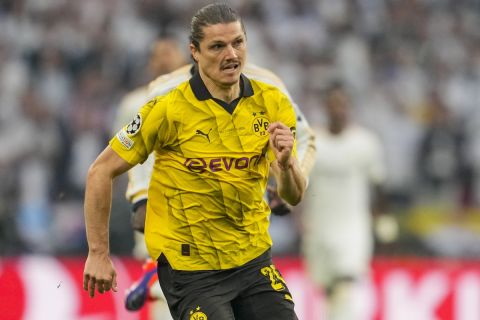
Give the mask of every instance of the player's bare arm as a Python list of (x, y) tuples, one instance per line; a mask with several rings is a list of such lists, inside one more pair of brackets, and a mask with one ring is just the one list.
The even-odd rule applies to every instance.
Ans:
[(274, 122), (269, 125), (268, 129), (270, 136), (270, 146), (274, 152), (277, 160), (272, 162), (272, 171), (276, 179), (278, 193), (282, 199), (291, 205), (297, 205), (301, 200), (305, 191), (306, 185), (306, 181), (301, 169), (296, 158), (292, 154), (294, 143), (294, 136), (290, 129), (285, 125), (279, 122)]
[(88, 255), (84, 269), (83, 284), (84, 290), (89, 292), (90, 297), (94, 297), (95, 289), (101, 294), (111, 289), (116, 292), (117, 291), (116, 272), (109, 254), (109, 224), (112, 196), (112, 182), (113, 178), (130, 169), (131, 165), (119, 156), (108, 146), (98, 157), (90, 167), (88, 172), (86, 186), (84, 210), (87, 240), (89, 249)]

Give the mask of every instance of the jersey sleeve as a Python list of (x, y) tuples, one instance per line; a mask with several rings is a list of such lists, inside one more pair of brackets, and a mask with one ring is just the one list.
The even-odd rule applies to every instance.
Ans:
[[(146, 86), (136, 90), (126, 96), (122, 101), (118, 110), (114, 128), (116, 128), (113, 134), (120, 128), (131, 120), (138, 111), (139, 107), (143, 105), (146, 101), (153, 99), (158, 96), (162, 96), (167, 94), (180, 84), (188, 79), (190, 75), (190, 66), (186, 66), (170, 74), (160, 76), (151, 82)], [(139, 164), (131, 168), (128, 172), (128, 183), (125, 195), (128, 201), (133, 204), (143, 200), (147, 199), (149, 185), (155, 159), (153, 152), (143, 164)]]
[(133, 118), (130, 123), (126, 125), (110, 140), (109, 144), (116, 153), (126, 161), (132, 165), (144, 162), (156, 147), (162, 147), (163, 143), (166, 139), (166, 135), (168, 135), (168, 123), (166, 115), (166, 109), (167, 105), (163, 96), (148, 101)]
[[(131, 168), (128, 172), (128, 182), (125, 194), (126, 199), (133, 204), (139, 201), (147, 199), (147, 192), (154, 159), (153, 153), (148, 158), (143, 164), (139, 164)], [(138, 88), (124, 96), (120, 103), (115, 116), (112, 131), (112, 135), (115, 135), (119, 129), (122, 129), (125, 124), (129, 123), (139, 110), (148, 100), (146, 97), (147, 93), (146, 85), (142, 87)]]

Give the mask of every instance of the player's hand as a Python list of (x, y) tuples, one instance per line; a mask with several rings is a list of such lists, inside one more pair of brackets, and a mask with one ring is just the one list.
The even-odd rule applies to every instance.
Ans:
[(289, 167), (291, 159), (292, 152), (294, 144), (294, 137), (292, 132), (287, 126), (280, 122), (276, 122), (269, 124), (268, 129), (270, 136), (270, 146), (274, 152), (279, 166), (281, 169)]
[(85, 264), (83, 276), (83, 286), (84, 290), (89, 292), (90, 297), (94, 297), (95, 291), (96, 290), (101, 294), (111, 289), (115, 292), (117, 292), (117, 285), (116, 272), (112, 262), (108, 254), (97, 254), (89, 253)]
[(290, 208), (287, 204), (278, 194), (275, 187), (273, 186), (268, 185), (267, 188), (267, 192), (268, 202), (271, 209), (271, 213), (278, 216), (283, 216), (288, 214), (292, 212)]

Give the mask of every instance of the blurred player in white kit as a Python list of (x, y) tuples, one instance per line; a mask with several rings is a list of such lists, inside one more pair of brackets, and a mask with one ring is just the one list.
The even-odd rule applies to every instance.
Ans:
[[(143, 277), (133, 284), (126, 296), (125, 305), (127, 309), (133, 311), (140, 310), (148, 300), (164, 300), (157, 278), (156, 267), (156, 261), (149, 261), (143, 234), (147, 197), (147, 192), (154, 161), (152, 152), (147, 161), (128, 170), (128, 186), (126, 192), (126, 198), (132, 205), (132, 226), (135, 230), (135, 241), (134, 256), (140, 259), (148, 259), (145, 264)], [(170, 73), (161, 75), (147, 86), (137, 89), (125, 97), (118, 111), (113, 130), (115, 132), (132, 119), (142, 105), (154, 97), (166, 94), (179, 84), (191, 78), (195, 66), (191, 64), (186, 64), (180, 50), (176, 46), (176, 49), (171, 49), (169, 54), (163, 58), (163, 64), (167, 66), (167, 61), (171, 61), (168, 65), (170, 70), (164, 69), (168, 72), (177, 67), (182, 66)], [(296, 104), (292, 102), (297, 116), (297, 128), (296, 137), (298, 158), (303, 172), (307, 176), (311, 169), (315, 155), (315, 137), (304, 116)], [(292, 100), (283, 82), (275, 74), (268, 70), (248, 63), (243, 72), (247, 78), (258, 80), (278, 87)], [(273, 188), (269, 188), (268, 197), (273, 214), (284, 215), (290, 213), (290, 208), (282, 201)], [(168, 40), (168, 45), (175, 45), (172, 41)], [(159, 317), (159, 319), (169, 319), (166, 317)], [(162, 60), (162, 56), (155, 57)]]
[(355, 291), (358, 283), (368, 276), (374, 241), (372, 216), (382, 213), (384, 204), (381, 187), (385, 179), (385, 170), (382, 147), (378, 138), (365, 128), (351, 122), (349, 118), (349, 101), (345, 89), (339, 84), (334, 84), (325, 91), (324, 108), (327, 124), (321, 128), (314, 128), (316, 139), (316, 159), (310, 175), (309, 184), (303, 203), (303, 221), (302, 248), (308, 273), (314, 284), (324, 291), (326, 299), (326, 320), (364, 320), (361, 302)]

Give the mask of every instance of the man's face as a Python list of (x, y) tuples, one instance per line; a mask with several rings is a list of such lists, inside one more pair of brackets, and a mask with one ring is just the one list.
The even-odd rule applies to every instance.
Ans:
[(349, 103), (347, 95), (341, 90), (337, 89), (330, 93), (327, 98), (325, 103), (327, 116), (331, 122), (339, 124), (343, 124), (347, 121), (348, 117), (349, 107)]
[(199, 44), (199, 49), (192, 45), (190, 45), (192, 56), (198, 62), (198, 66), (201, 71), (208, 79), (203, 79), (213, 81), (217, 86), (227, 87), (238, 83), (246, 58), (246, 38), (240, 21), (230, 23), (210, 25), (203, 28), (204, 38)]

